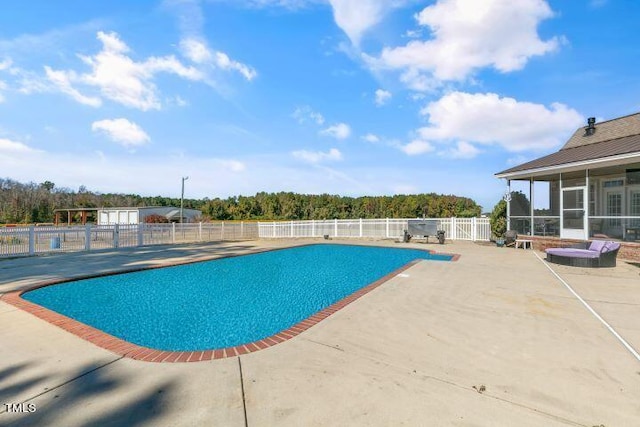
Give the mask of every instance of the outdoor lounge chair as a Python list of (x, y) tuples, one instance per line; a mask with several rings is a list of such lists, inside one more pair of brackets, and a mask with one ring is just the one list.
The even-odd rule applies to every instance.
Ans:
[(595, 240), (578, 244), (565, 248), (550, 248), (546, 249), (546, 261), (554, 263), (578, 267), (615, 267), (617, 255), (620, 248), (620, 243), (610, 241)]

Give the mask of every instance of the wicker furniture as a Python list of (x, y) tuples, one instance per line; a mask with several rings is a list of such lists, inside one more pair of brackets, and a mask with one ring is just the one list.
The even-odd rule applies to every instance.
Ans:
[(550, 248), (546, 249), (546, 260), (553, 263), (578, 267), (587, 267), (591, 268), (602, 267), (615, 267), (617, 255), (620, 248), (620, 243), (611, 241), (597, 240), (577, 244), (566, 248)]

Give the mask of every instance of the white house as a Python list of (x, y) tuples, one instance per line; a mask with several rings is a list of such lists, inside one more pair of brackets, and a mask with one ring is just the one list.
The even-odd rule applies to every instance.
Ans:
[[(559, 151), (500, 172), (495, 175), (507, 181), (508, 190), (508, 227), (522, 234), (547, 237), (552, 236), (569, 239), (587, 240), (593, 237), (608, 238), (626, 241), (640, 241), (640, 113), (598, 123), (591, 117), (586, 127), (580, 127)], [(514, 185), (520, 186), (514, 193)]]

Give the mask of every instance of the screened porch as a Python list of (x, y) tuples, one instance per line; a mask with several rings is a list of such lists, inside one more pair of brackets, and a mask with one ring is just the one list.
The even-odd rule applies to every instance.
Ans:
[(640, 241), (640, 162), (597, 168), (558, 172), (539, 173), (507, 180), (508, 186), (505, 196), (507, 203), (507, 221), (509, 229), (515, 230), (521, 235), (541, 236), (585, 240), (593, 238), (605, 238), (623, 241)]

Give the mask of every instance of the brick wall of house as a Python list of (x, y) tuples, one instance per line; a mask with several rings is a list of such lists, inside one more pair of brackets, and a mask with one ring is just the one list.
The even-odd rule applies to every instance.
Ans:
[[(546, 248), (557, 247), (567, 247), (577, 243), (581, 243), (581, 240), (564, 239), (551, 237), (540, 237), (536, 236), (532, 237), (528, 236), (526, 238), (533, 240), (533, 245), (536, 250), (544, 251)], [(640, 262), (640, 243), (625, 242), (621, 242), (621, 247), (618, 253), (618, 258), (629, 261)], [(525, 238), (524, 236), (519, 236), (519, 238)]]

